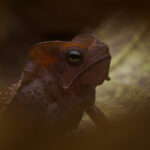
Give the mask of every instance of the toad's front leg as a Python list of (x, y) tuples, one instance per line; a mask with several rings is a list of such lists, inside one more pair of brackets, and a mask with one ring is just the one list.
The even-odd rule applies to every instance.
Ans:
[(87, 109), (89, 110), (86, 111), (89, 116), (96, 125), (97, 127), (101, 128), (109, 125), (111, 123), (109, 121), (100, 109), (94, 104), (94, 105)]

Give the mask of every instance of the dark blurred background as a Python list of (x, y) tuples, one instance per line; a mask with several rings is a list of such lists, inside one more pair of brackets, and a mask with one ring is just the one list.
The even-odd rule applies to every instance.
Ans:
[(74, 36), (81, 33), (91, 33), (100, 26), (104, 19), (110, 16), (121, 10), (125, 9), (127, 13), (132, 12), (140, 14), (144, 14), (142, 17), (149, 16), (149, 3), (146, 1), (140, 1), (122, 0), (124, 1), (116, 0), (64, 0), (60, 1), (42, 0), (12, 0), (1, 0), (0, 3), (0, 77), (2, 77), (1, 86), (4, 86), (16, 80), (16, 76), (18, 76), (22, 70), (23, 64), (25, 63), (25, 59), (27, 55), (27, 52), (30, 46), (40, 41), (53, 40), (70, 40)]
[(121, 9), (127, 9), (138, 12), (143, 12), (148, 13), (149, 9), (149, 4), (145, 1), (132, 1), (106, 0), (64, 0), (60, 1), (42, 0), (12, 0), (14, 1), (9, 0), (1, 1), (0, 2), (0, 64), (5, 63), (15, 64), (18, 65), (18, 61), (19, 57), (23, 61), (21, 57), (25, 54), (28, 47), (33, 44), (39, 41), (50, 40), (69, 40), (75, 35), (81, 33), (88, 33), (93, 31), (96, 27), (100, 25), (104, 18)]

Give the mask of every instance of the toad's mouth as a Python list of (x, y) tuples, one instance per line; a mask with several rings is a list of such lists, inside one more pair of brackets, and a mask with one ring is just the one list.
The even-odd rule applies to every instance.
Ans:
[[(109, 80), (108, 74), (109, 70), (110, 63), (111, 57), (110, 55), (106, 55), (98, 59), (85, 68), (75, 76), (71, 82), (63, 87), (65, 89), (67, 89), (73, 85), (77, 80), (78, 79), (79, 83), (82, 79), (82, 82), (83, 82), (83, 79), (85, 83), (82, 83), (80, 84), (88, 85), (92, 85), (92, 83), (95, 87), (96, 86), (100, 84), (105, 80)], [(89, 81), (86, 80), (88, 79)]]

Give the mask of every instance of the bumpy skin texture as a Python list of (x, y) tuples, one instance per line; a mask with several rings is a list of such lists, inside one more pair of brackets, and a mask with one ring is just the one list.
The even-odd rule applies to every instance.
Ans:
[[(84, 112), (94, 105), (95, 101), (95, 87), (100, 84), (102, 84), (104, 80), (109, 80), (108, 74), (111, 57), (110, 56), (108, 46), (101, 42), (92, 35), (83, 34), (76, 37), (70, 42), (55, 41), (49, 42), (40, 43), (36, 45), (30, 50), (28, 59), (21, 78), (18, 83), (14, 85), (7, 91), (1, 93), (0, 100), (0, 109), (1, 115), (5, 118), (9, 117), (12, 118), (17, 118), (20, 122), (30, 120), (35, 121), (40, 126), (44, 128), (49, 128), (49, 130), (60, 133), (69, 132), (77, 127), (81, 119)], [(82, 52), (82, 57), (79, 63), (75, 64), (69, 62), (68, 56), (67, 54), (73, 50)]]

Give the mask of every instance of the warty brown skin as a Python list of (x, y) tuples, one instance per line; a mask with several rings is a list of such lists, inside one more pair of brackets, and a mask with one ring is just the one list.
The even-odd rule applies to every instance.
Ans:
[[(55, 133), (66, 133), (70, 132), (77, 127), (80, 122), (84, 112), (87, 112), (96, 124), (100, 123), (97, 118), (101, 118), (101, 114), (97, 112), (97, 107), (95, 110), (95, 87), (100, 84), (102, 84), (104, 80), (109, 80), (108, 74), (111, 57), (109, 51), (108, 46), (97, 39), (93, 35), (83, 34), (78, 36), (77, 36), (70, 42), (54, 41), (50, 42), (46, 42), (40, 43), (36, 45), (30, 50), (28, 59), (20, 81), (10, 89), (11, 92), (7, 93), (7, 91), (1, 95), (0, 99), (1, 103), (0, 107), (3, 118), (7, 118), (8, 116), (11, 118), (17, 118), (18, 122), (30, 120), (35, 121), (36, 125), (49, 130)], [(10, 93), (14, 93), (12, 94), (9, 96)]]

